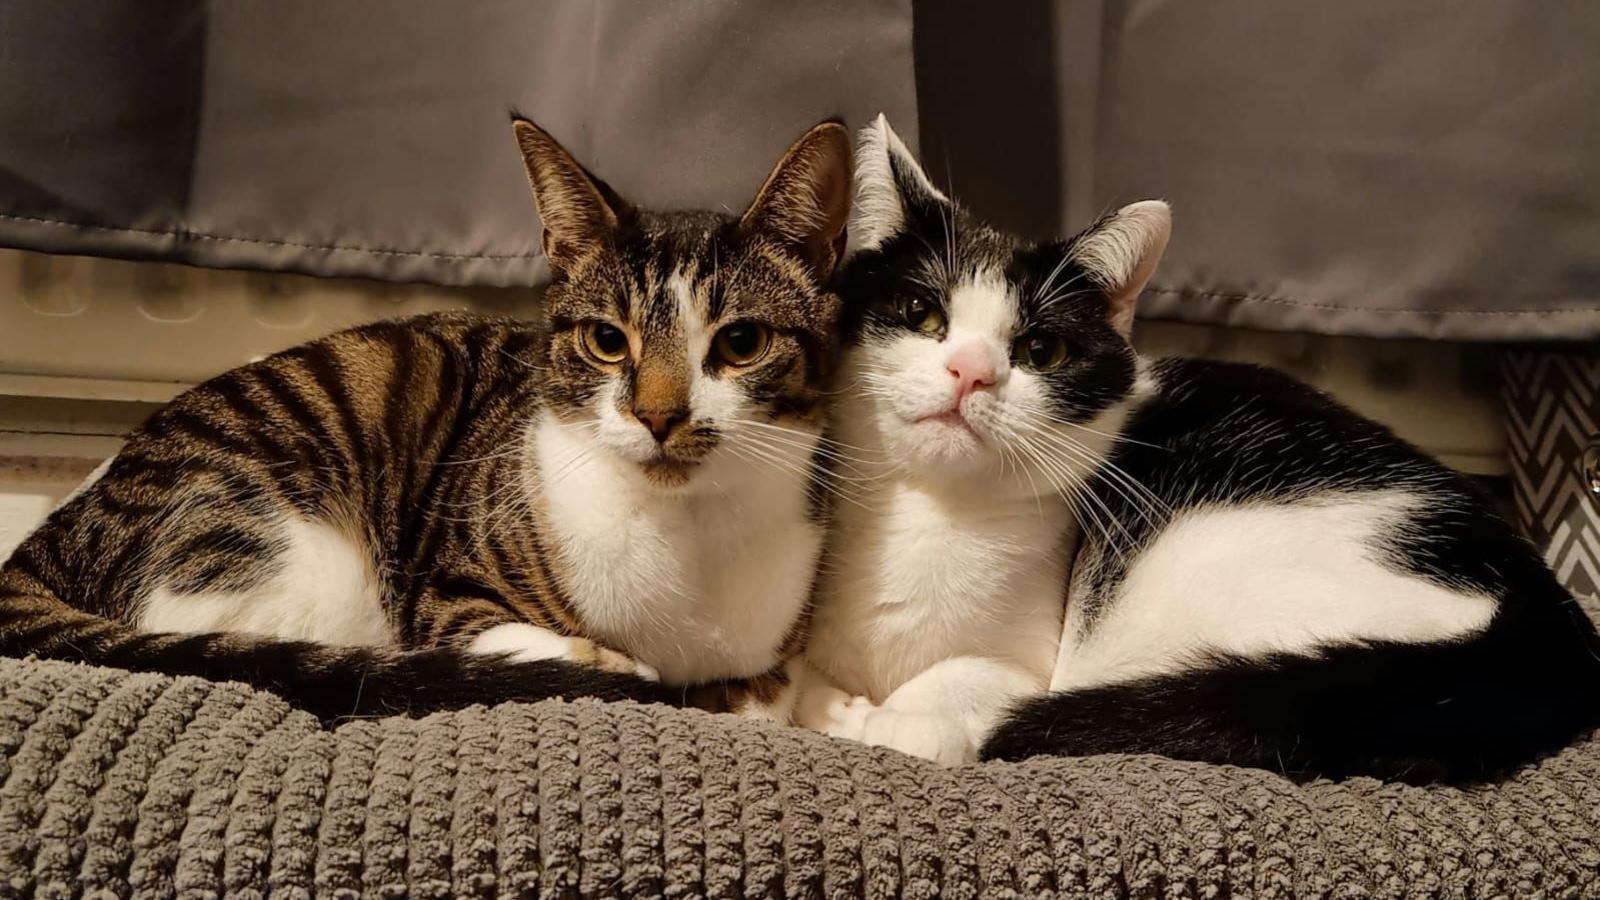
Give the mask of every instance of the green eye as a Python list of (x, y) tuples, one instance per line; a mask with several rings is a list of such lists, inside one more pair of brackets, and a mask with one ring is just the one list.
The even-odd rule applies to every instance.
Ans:
[(1019, 338), (1014, 345), (1012, 356), (1014, 363), (1026, 366), (1038, 371), (1050, 371), (1061, 368), (1068, 360), (1069, 352), (1065, 341), (1059, 337), (1040, 333), (1030, 333)]
[(738, 322), (722, 328), (715, 337), (713, 347), (718, 357), (726, 364), (739, 367), (749, 366), (760, 360), (766, 354), (771, 342), (771, 331), (757, 322)]
[(585, 323), (580, 330), (581, 342), (584, 350), (596, 361), (607, 364), (615, 364), (623, 361), (628, 355), (628, 343), (626, 335), (622, 330), (608, 323), (596, 321)]
[(943, 313), (936, 305), (922, 298), (913, 297), (904, 299), (899, 304), (900, 315), (906, 324), (913, 329), (924, 334), (936, 334), (944, 328), (945, 320)]

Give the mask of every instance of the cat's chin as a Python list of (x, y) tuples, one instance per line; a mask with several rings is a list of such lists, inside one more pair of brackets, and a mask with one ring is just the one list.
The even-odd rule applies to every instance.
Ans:
[(919, 468), (927, 468), (951, 474), (980, 471), (987, 468), (992, 450), (982, 437), (959, 415), (947, 414), (904, 424), (893, 442), (897, 445), (901, 455), (911, 461)]
[(699, 466), (699, 462), (688, 462), (663, 456), (659, 456), (638, 464), (648, 483), (655, 487), (668, 490), (676, 490), (688, 485)]

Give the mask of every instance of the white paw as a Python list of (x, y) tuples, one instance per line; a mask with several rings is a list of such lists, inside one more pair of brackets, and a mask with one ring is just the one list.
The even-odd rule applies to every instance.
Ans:
[(852, 694), (830, 685), (817, 685), (807, 689), (797, 704), (794, 714), (796, 724), (837, 737), (859, 741), (864, 739), (867, 718), (876, 707), (867, 697)]
[(977, 761), (977, 749), (960, 722), (953, 718), (931, 714), (906, 712), (874, 704), (869, 698), (852, 694), (831, 686), (809, 688), (799, 702), (795, 715), (796, 724), (836, 737), (889, 748), (946, 766), (955, 766)]
[(610, 671), (636, 675), (650, 681), (660, 681), (659, 673), (654, 667), (583, 638), (562, 635), (541, 627), (524, 623), (507, 623), (488, 629), (477, 636), (469, 646), (469, 652), (484, 654), (501, 654), (518, 663), (554, 659), (566, 660)]
[(567, 659), (573, 656), (573, 639), (534, 625), (522, 623), (512, 623), (495, 626), (480, 633), (469, 646), (469, 652), (488, 655), (504, 655), (517, 662), (526, 662), (550, 659)]
[(977, 748), (959, 721), (942, 715), (906, 712), (888, 708), (874, 708), (866, 719), (862, 741), (868, 744), (887, 747), (949, 767), (975, 762), (977, 758)]

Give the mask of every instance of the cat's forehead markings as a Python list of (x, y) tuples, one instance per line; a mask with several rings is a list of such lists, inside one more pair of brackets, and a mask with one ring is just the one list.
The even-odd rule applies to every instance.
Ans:
[(641, 316), (640, 329), (649, 334), (661, 336), (669, 335), (678, 328), (678, 307), (668, 288), (669, 273), (662, 271), (661, 261), (653, 256), (645, 261), (639, 288), (642, 294), (637, 303)]
[(995, 336), (1008, 336), (1015, 326), (1017, 306), (1013, 285), (996, 273), (980, 272), (957, 283), (949, 292), (949, 325), (950, 329)]
[(664, 306), (673, 306), (687, 343), (688, 354), (691, 359), (702, 359), (708, 350), (710, 337), (705, 326), (705, 282), (696, 280), (686, 266), (682, 266), (667, 279), (664, 289)]

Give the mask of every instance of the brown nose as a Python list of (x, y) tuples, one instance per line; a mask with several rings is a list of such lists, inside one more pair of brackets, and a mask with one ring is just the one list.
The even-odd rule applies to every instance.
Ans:
[(664, 443), (669, 437), (673, 429), (686, 418), (686, 410), (646, 410), (634, 409), (635, 417), (648, 428), (658, 443)]

